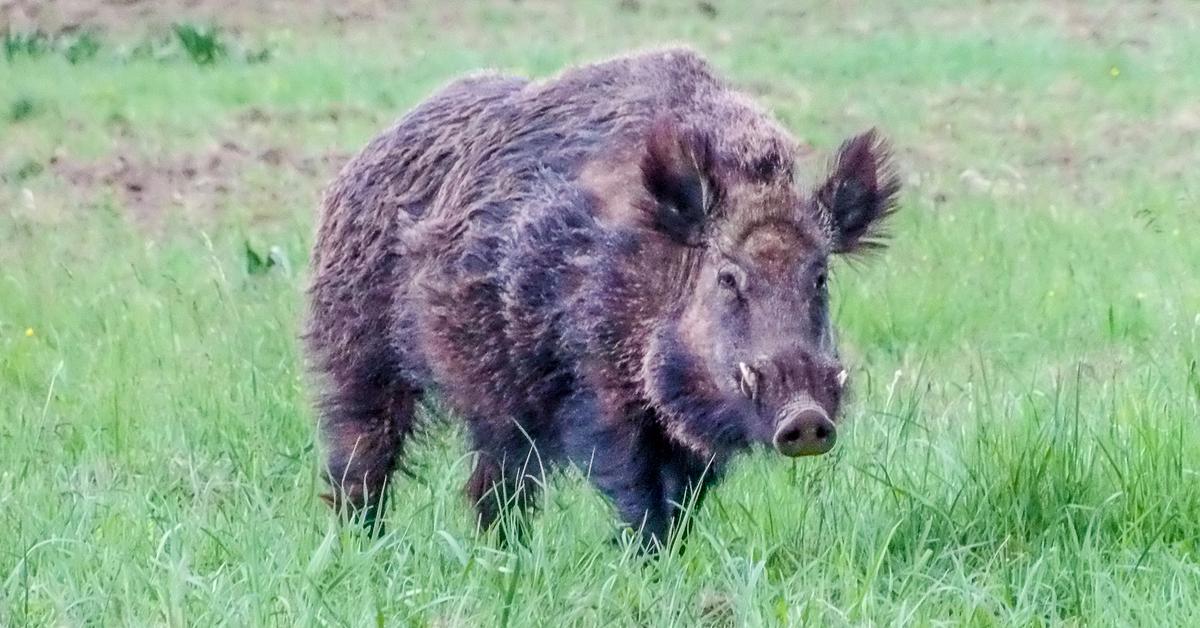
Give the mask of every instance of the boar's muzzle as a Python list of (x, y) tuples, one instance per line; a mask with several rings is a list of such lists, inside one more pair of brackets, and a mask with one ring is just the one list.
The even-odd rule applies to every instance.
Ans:
[(820, 455), (831, 450), (837, 441), (835, 420), (848, 374), (834, 356), (816, 356), (802, 349), (782, 352), (770, 358), (764, 357), (751, 364), (738, 362), (734, 374), (736, 391), (754, 404), (766, 425), (759, 438), (769, 441), (778, 453), (791, 457)]

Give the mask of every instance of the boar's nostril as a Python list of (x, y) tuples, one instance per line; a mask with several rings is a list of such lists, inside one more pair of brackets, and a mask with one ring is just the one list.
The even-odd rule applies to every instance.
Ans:
[(799, 425), (793, 422), (783, 428), (776, 434), (775, 439), (776, 443), (784, 443), (784, 444), (796, 442), (802, 439), (803, 436)]

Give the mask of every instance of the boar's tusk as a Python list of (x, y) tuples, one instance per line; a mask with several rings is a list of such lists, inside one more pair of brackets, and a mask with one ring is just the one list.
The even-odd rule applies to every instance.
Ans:
[(740, 374), (739, 383), (739, 388), (743, 395), (752, 400), (757, 400), (758, 392), (758, 388), (757, 373), (744, 362), (739, 362), (738, 366)]
[(837, 383), (839, 387), (844, 387), (848, 377), (848, 373), (844, 368), (838, 372), (837, 377)]

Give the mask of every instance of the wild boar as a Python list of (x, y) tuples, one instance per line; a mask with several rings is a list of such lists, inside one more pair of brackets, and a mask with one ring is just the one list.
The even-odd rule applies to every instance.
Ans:
[(690, 50), (675, 49), (638, 54), (570, 69), (541, 83), (491, 73), (455, 81), (415, 108), (350, 161), (327, 190), (313, 253), (307, 350), (324, 387), (319, 409), (331, 503), (372, 522), (384, 506), (385, 487), (415, 426), (415, 403), (434, 391), (464, 420), (477, 456), (466, 489), (484, 527), (494, 522), (503, 499), (532, 505), (539, 482), (526, 481), (565, 461), (581, 468), (649, 547), (660, 545), (678, 522), (684, 504), (698, 503), (734, 454), (762, 442), (784, 456), (818, 455), (832, 448), (846, 379), (830, 324), (827, 284), (830, 258), (881, 246), (883, 220), (893, 212), (899, 187), (886, 143), (872, 130), (847, 140), (834, 157), (828, 180), (806, 191), (795, 181), (797, 143), (766, 112), (722, 80), (707, 62)]

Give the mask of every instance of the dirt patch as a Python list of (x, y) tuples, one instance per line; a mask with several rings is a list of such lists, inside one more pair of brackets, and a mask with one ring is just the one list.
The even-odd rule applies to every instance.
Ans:
[[(324, 185), (349, 158), (349, 154), (334, 152), (317, 155), (302, 154), (283, 146), (252, 148), (227, 139), (199, 153), (162, 156), (144, 156), (131, 149), (117, 149), (114, 157), (95, 161), (81, 161), (66, 155), (56, 155), (50, 159), (50, 170), (70, 187), (79, 198), (92, 200), (109, 194), (138, 224), (153, 225), (160, 223), (163, 217), (175, 211), (183, 211), (186, 215), (211, 214), (252, 199), (270, 200), (284, 191), (279, 187), (256, 185), (252, 191), (246, 173), (279, 171), (280, 176), (294, 176), (308, 183), (314, 192)], [(255, 203), (267, 206), (260, 210), (251, 209), (251, 220), (270, 220), (277, 211), (272, 203)]]
[(918, 25), (925, 30), (948, 32), (960, 31), (965, 28), (991, 30), (1000, 25), (1006, 28), (1051, 28), (1067, 38), (1078, 41), (1088, 41), (1107, 48), (1121, 48), (1142, 51), (1155, 47), (1155, 29), (1175, 29), (1180, 24), (1198, 24), (1194, 2), (1187, 0), (1156, 0), (1152, 2), (1081, 2), (1077, 0), (1045, 0), (1038, 2), (989, 2), (931, 3), (918, 9), (911, 3), (895, 3), (890, 12), (883, 9), (876, 11), (875, 25), (878, 30), (890, 24), (904, 24), (910, 27)]
[(152, 31), (180, 21), (214, 23), (233, 30), (261, 31), (265, 29), (323, 27), (375, 21), (387, 15), (398, 15), (404, 12), (405, 4), (380, 0), (0, 0), (0, 31), (13, 30), (21, 31), (38, 30), (54, 33), (84, 29), (120, 32)]
[(267, 109), (255, 106), (249, 107), (235, 115), (235, 132), (240, 133), (250, 130), (273, 129), (293, 129), (297, 125), (323, 122), (336, 123), (347, 121), (365, 121), (377, 126), (385, 124), (394, 112), (376, 111), (344, 104), (311, 111)]

